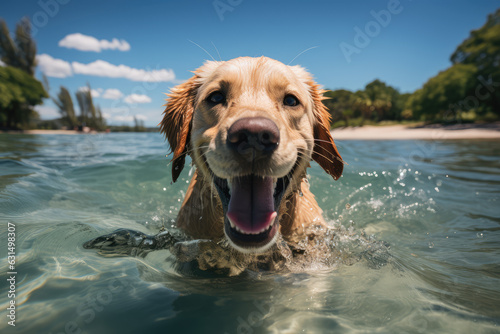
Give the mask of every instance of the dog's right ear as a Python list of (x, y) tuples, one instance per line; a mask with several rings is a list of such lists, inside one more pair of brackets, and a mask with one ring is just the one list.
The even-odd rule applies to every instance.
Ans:
[(189, 140), (191, 131), (195, 100), (197, 91), (200, 85), (197, 79), (199, 79), (197, 74), (185, 82), (171, 89), (165, 104), (166, 108), (163, 114), (163, 118), (159, 125), (160, 127), (160, 132), (164, 134), (170, 144), (171, 154), (173, 151), (172, 168), (172, 177), (174, 183), (184, 167), (185, 161), (185, 157), (189, 148)]

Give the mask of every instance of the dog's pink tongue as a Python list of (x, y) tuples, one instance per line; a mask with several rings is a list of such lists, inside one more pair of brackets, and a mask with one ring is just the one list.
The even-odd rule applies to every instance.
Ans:
[(227, 215), (231, 222), (241, 230), (246, 233), (258, 233), (269, 226), (277, 215), (274, 209), (273, 186), (273, 182), (271, 177), (264, 177), (249, 175), (243, 177), (239, 177), (233, 180)]

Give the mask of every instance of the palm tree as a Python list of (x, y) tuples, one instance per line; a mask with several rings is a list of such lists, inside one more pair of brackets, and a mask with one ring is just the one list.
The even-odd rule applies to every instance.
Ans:
[(90, 127), (98, 130), (102, 130), (106, 127), (105, 121), (103, 118), (101, 110), (99, 106), (95, 107), (91, 93), (91, 88), (88, 83), (86, 88), (77, 92), (76, 95), (81, 115), (81, 121), (85, 123)]
[(36, 54), (37, 50), (35, 42), (31, 36), (31, 25), (29, 19), (25, 17), (16, 25), (15, 41), (11, 38), (9, 30), (4, 20), (0, 20), (0, 55), (2, 62), (9, 66), (15, 67), (20, 69), (32, 76), (34, 76), (36, 65)]
[(78, 120), (75, 113), (73, 101), (69, 92), (68, 89), (61, 85), (60, 90), (57, 96), (57, 99), (52, 97), (52, 101), (56, 104), (62, 117), (70, 129), (71, 129), (78, 125)]

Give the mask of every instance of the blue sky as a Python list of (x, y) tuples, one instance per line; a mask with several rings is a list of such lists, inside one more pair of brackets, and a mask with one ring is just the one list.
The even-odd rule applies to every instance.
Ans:
[[(13, 32), (17, 22), (24, 16), (31, 18), (38, 48), (39, 62), (37, 77), (41, 78), (42, 70), (49, 76), (51, 96), (55, 96), (62, 84), (73, 93), (89, 83), (94, 91), (95, 103), (101, 106), (110, 124), (130, 124), (133, 116), (143, 119), (148, 126), (155, 126), (160, 121), (165, 92), (175, 85), (190, 77), (191, 72), (211, 57), (192, 42), (204, 48), (216, 59), (226, 60), (241, 56), (268, 56), (289, 64), (302, 51), (312, 48), (295, 59), (292, 64), (302, 65), (309, 70), (320, 84), (327, 88), (358, 90), (377, 77), (404, 92), (411, 92), (420, 87), (430, 78), (450, 65), (449, 57), (459, 43), (469, 36), (470, 31), (483, 25), (488, 14), (500, 7), (498, 1), (434, 1), (426, 0), (346, 1), (309, 1), (301, 0), (279, 1), (224, 0), (192, 1), (95, 1), (60, 0), (16, 1), (0, 0), (0, 14)], [(57, 109), (49, 99), (38, 109), (43, 119), (58, 117)]]

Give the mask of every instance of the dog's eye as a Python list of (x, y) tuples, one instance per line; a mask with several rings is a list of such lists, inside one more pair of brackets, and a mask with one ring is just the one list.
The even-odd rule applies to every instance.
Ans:
[(285, 96), (283, 101), (284, 105), (289, 106), (297, 106), (299, 103), (298, 99), (293, 95), (289, 94)]
[(211, 93), (206, 100), (214, 104), (218, 104), (221, 103), (225, 101), (225, 96), (222, 92), (218, 91)]

